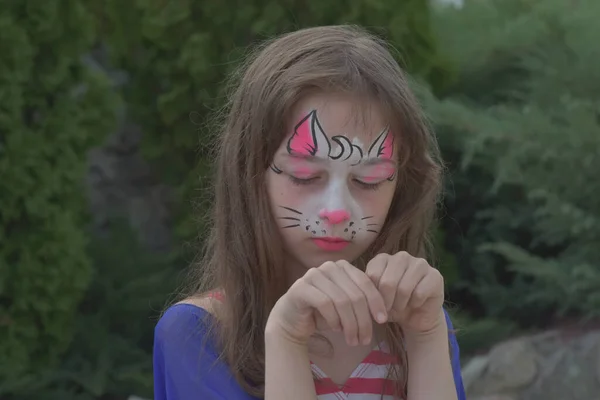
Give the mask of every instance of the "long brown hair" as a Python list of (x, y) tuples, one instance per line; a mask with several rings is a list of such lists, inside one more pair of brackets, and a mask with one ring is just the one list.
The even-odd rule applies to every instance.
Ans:
[[(215, 193), (205, 254), (196, 265), (195, 296), (217, 289), (225, 292), (225, 300), (217, 309), (212, 328), (221, 347), (221, 356), (229, 365), (236, 379), (248, 393), (260, 397), (264, 396), (264, 330), (268, 316), (275, 303), (288, 289), (289, 281), (285, 270), (283, 245), (271, 209), (266, 188), (265, 174), (285, 134), (290, 111), (299, 99), (309, 92), (319, 91), (340, 92), (374, 101), (383, 111), (396, 135), (400, 165), (396, 190), (387, 219), (377, 239), (355, 265), (364, 269), (365, 262), (380, 252), (392, 254), (402, 250), (419, 257), (425, 257), (428, 249), (427, 234), (433, 218), (439, 193), (442, 168), (437, 145), (403, 72), (383, 41), (359, 28), (351, 26), (330, 26), (303, 29), (266, 42), (254, 51), (235, 77), (235, 86), (230, 95), (217, 146)], [(397, 397), (405, 397), (407, 376), (406, 358), (402, 344), (402, 329), (394, 324), (386, 324), (386, 337), (391, 351), (400, 362), (390, 370), (390, 375), (396, 382)]]

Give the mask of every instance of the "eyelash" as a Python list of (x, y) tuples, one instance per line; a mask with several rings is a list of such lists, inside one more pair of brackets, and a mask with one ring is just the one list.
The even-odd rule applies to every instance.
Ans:
[(377, 190), (380, 186), (382, 182), (372, 183), (366, 183), (358, 180), (354, 180), (354, 182), (364, 189), (369, 190)]
[[(314, 177), (306, 179), (301, 179), (290, 175), (289, 177), (291, 182), (295, 185), (299, 186), (310, 185), (320, 178), (318, 177)], [(366, 190), (377, 190), (382, 182), (372, 183), (366, 183), (355, 179), (352, 181), (362, 188)]]
[(305, 179), (298, 178), (290, 175), (289, 178), (292, 183), (299, 186), (308, 185), (312, 183), (318, 179), (318, 177), (314, 177)]

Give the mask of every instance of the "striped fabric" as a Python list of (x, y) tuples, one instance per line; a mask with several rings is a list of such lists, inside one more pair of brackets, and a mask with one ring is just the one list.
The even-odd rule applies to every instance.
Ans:
[(396, 359), (389, 353), (389, 349), (383, 343), (378, 346), (362, 361), (342, 387), (336, 384), (316, 365), (311, 362), (311, 368), (317, 378), (315, 384), (318, 400), (394, 400), (393, 393), (394, 388), (392, 379), (386, 379), (386, 377), (390, 366)]

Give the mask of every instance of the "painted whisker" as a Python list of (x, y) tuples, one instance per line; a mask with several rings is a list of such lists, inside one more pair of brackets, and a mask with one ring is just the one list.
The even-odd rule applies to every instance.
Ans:
[(288, 225), (281, 228), (283, 229), (297, 227), (301, 226), (299, 225), (301, 224), (296, 224), (292, 225)]
[(361, 220), (364, 220), (369, 219), (375, 217), (373, 216), (369, 216), (361, 218)]
[(278, 206), (280, 207), (287, 210), (297, 214), (300, 215), (304, 214), (303, 213), (299, 211), (289, 207), (283, 206)]
[(378, 233), (378, 231), (369, 229), (365, 230), (368, 232), (374, 233)]
[(301, 220), (299, 218), (291, 217), (278, 217), (278, 219), (288, 220), (299, 221)]

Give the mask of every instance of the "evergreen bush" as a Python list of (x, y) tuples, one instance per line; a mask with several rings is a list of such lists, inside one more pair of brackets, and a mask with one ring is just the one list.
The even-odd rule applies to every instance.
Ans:
[(459, 258), (464, 301), (475, 300), (480, 315), (512, 319), (526, 326), (547, 323), (549, 319), (565, 314), (587, 317), (598, 316), (600, 312), (600, 210), (598, 170), (600, 166), (600, 48), (596, 43), (600, 33), (600, 2), (593, 0), (570, 2), (555, 0), (472, 0), (461, 10), (441, 9), (434, 20), (441, 46), (448, 50), (458, 67), (458, 79), (441, 100), (422, 92), (422, 97), (436, 123), (446, 158), (451, 161), (453, 174), (447, 202), (449, 216), (446, 220), (447, 246)]
[(0, 166), (0, 361), (0, 396), (44, 379), (39, 375), (53, 368), (71, 341), (74, 313), (90, 279), (90, 262), (86, 253), (84, 176), (87, 150), (102, 139), (110, 130), (114, 121), (115, 98), (105, 79), (90, 72), (80, 59), (94, 41), (93, 20), (79, 0), (20, 1), (3, 1), (0, 5)]

